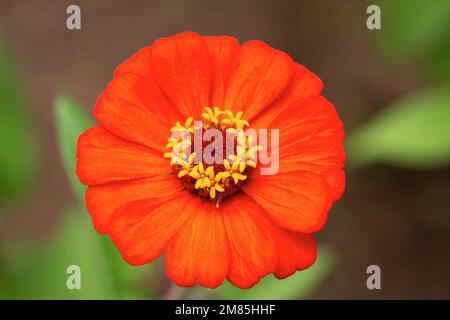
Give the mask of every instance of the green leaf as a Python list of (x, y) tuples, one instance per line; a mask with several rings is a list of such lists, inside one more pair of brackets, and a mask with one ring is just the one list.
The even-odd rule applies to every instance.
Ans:
[(431, 2), (420, 0), (397, 0), (395, 1), (384, 1), (381, 6), (383, 17), (383, 35), (393, 50), (403, 53), (409, 53), (416, 56), (425, 56), (444, 47), (448, 41), (450, 33), (450, 22), (448, 18), (450, 11), (450, 2), (447, 0), (435, 0)]
[[(138, 290), (136, 285), (142, 273), (139, 267), (126, 266), (127, 277), (123, 277), (124, 273), (111, 266), (111, 261), (105, 253), (105, 249), (99, 235), (94, 232), (88, 220), (83, 218), (87, 213), (80, 214), (80, 210), (75, 205), (66, 211), (56, 234), (45, 242), (21, 248), (14, 244), (10, 247), (15, 252), (10, 254), (10, 261), (6, 263), (6, 283), (1, 283), (8, 291), (5, 297), (16, 299), (144, 299), (143, 291)], [(67, 273), (67, 268), (73, 264), (80, 268), (81, 290), (69, 290), (66, 285), (67, 278), (71, 275)], [(118, 277), (124, 281), (118, 282)], [(117, 260), (120, 266), (121, 260)]]
[(13, 64), (4, 46), (0, 41), (0, 178), (0, 202), (17, 199), (28, 191), (36, 176), (36, 170), (39, 166), (37, 155), (37, 150), (36, 143), (30, 120), (22, 94), (16, 76)]
[[(59, 96), (55, 102), (55, 119), (57, 131), (58, 142), (60, 153), (69, 182), (78, 200), (80, 207), (84, 207), (84, 194), (87, 187), (80, 183), (75, 173), (76, 155), (76, 146), (78, 138), (82, 132), (93, 125), (93, 121), (89, 118), (80, 106), (64, 96)], [(112, 278), (111, 280), (118, 297), (125, 298), (143, 298), (142, 294), (136, 289), (138, 284), (139, 279), (147, 269), (146, 267), (132, 267), (124, 261), (108, 237), (96, 234), (91, 223), (89, 215), (85, 210), (81, 210), (81, 214), (83, 218), (86, 232), (91, 232), (93, 244), (98, 245), (101, 253), (98, 258), (104, 260)]]
[(442, 88), (425, 91), (400, 100), (389, 106), (359, 129), (351, 134), (346, 142), (347, 159), (349, 168), (367, 165), (373, 163), (382, 163), (409, 168), (430, 168), (445, 167), (450, 164), (450, 88)]
[(450, 1), (446, 0), (435, 0), (431, 1), (415, 0), (386, 0), (381, 3), (382, 13), (382, 33), (385, 51), (395, 55), (400, 61), (409, 60), (420, 62), (430, 72), (448, 79), (450, 75), (450, 18)]
[[(102, 250), (95, 238), (96, 237), (84, 220), (76, 208), (70, 208), (65, 214), (61, 225), (56, 235), (49, 239), (48, 243), (43, 245), (36, 245), (31, 249), (20, 252), (12, 267), (13, 272), (12, 277), (17, 287), (16, 297), (22, 299), (112, 299), (117, 297), (109, 269), (104, 260)], [(66, 286), (66, 281), (69, 276), (66, 272), (69, 265), (76, 265), (80, 267), (81, 273), (81, 290), (69, 290)]]
[(265, 299), (274, 299), (274, 300), (307, 298), (323, 281), (331, 272), (334, 268), (334, 255), (330, 248), (323, 247), (319, 247), (317, 261), (308, 269), (296, 273), (286, 279), (280, 280), (271, 275), (264, 278), (257, 284), (250, 289), (244, 290), (235, 287), (227, 282), (223, 284), (217, 289), (217, 293), (224, 299), (248, 299), (252, 300)]
[(80, 106), (75, 103), (65, 96), (59, 96), (55, 102), (55, 120), (57, 132), (58, 146), (65, 170), (72, 188), (75, 194), (82, 204), (84, 198), (85, 186), (80, 183), (75, 174), (76, 154), (76, 146), (78, 138), (84, 130), (90, 127), (92, 123)]

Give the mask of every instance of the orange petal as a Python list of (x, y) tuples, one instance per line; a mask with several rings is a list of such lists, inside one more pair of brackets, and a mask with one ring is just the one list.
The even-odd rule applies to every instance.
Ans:
[(285, 109), (270, 125), (271, 128), (279, 128), (279, 173), (285, 173), (298, 170), (305, 171), (310, 171), (322, 177), (326, 180), (332, 191), (334, 200), (339, 199), (342, 195), (345, 185), (345, 176), (342, 170), (344, 166), (345, 156), (343, 146), (344, 134), (341, 123), (333, 105), (324, 98), (320, 96), (313, 96), (292, 104)]
[(235, 58), (239, 48), (239, 44), (236, 38), (228, 36), (206, 36), (204, 40), (209, 49), (212, 60), (212, 70), (213, 72), (211, 88), (210, 106), (216, 106), (223, 107), (225, 100), (225, 95), (231, 75), (234, 58)]
[(332, 203), (333, 194), (328, 185), (321, 177), (313, 173), (305, 171), (296, 171), (293, 172), (262, 176), (255, 172), (249, 178), (247, 183), (243, 185), (243, 190), (250, 196), (265, 210), (272, 220), (282, 227), (291, 230), (306, 233), (311, 233), (320, 229), (326, 221), (327, 215)]
[(291, 103), (310, 96), (319, 95), (323, 87), (322, 81), (305, 67), (299, 64), (295, 63), (293, 65), (293, 74), (290, 83), (286, 89), (276, 100), (254, 119), (252, 121), (252, 127), (257, 128), (268, 128), (273, 119), (288, 107)]
[(150, 57), (150, 64), (155, 78), (168, 97), (186, 118), (192, 116), (199, 115), (202, 111), (204, 107), (208, 106), (210, 99), (211, 75), (211, 57), (208, 48), (203, 40), (198, 34), (190, 32), (186, 32), (177, 35), (157, 40), (152, 46)]
[(162, 154), (151, 149), (140, 145), (125, 141), (110, 133), (101, 127), (97, 126), (87, 130), (79, 137), (77, 145), (77, 157), (76, 172), (78, 177), (83, 184), (90, 185), (96, 185), (116, 181), (155, 176), (170, 172), (170, 168), (167, 159), (162, 158)]
[(228, 238), (230, 250), (230, 266), (227, 278), (234, 285), (240, 288), (249, 288), (259, 281), (262, 277), (274, 271), (277, 257), (274, 238), (273, 223), (268, 220), (263, 210), (253, 201), (247, 195), (240, 195), (235, 198), (225, 202), (221, 208), (225, 227)]
[(114, 77), (119, 76), (125, 73), (129, 73), (149, 77), (151, 76), (150, 57), (151, 50), (151, 46), (148, 46), (141, 49), (123, 62), (117, 66), (114, 72)]
[(162, 176), (140, 179), (136, 179), (118, 182), (95, 186), (89, 186), (86, 192), (85, 200), (87, 209), (91, 216), (95, 228), (99, 233), (104, 234), (109, 232), (109, 225), (110, 219), (114, 212), (126, 203), (138, 200), (152, 200), (155, 204), (168, 199), (172, 198), (180, 193), (182, 188), (179, 182), (172, 176)]
[(122, 73), (114, 78), (96, 102), (94, 109), (94, 116), (106, 129), (124, 139), (148, 146), (158, 151), (163, 152), (171, 128), (181, 117), (177, 110), (171, 105), (161, 90), (151, 78), (129, 73)]
[(280, 51), (275, 50), (264, 43), (256, 40), (252, 40), (245, 43), (241, 46), (236, 57), (229, 85), (226, 94), (225, 107), (235, 111), (244, 110), (245, 119), (251, 120), (254, 117), (276, 99), (286, 87), (290, 80), (292, 72), (292, 60), (288, 55)]
[(182, 228), (172, 240), (169, 245), (166, 254), (166, 270), (170, 279), (180, 286), (193, 286), (196, 282), (205, 287), (214, 288), (221, 284), (227, 274), (229, 266), (229, 250), (221, 212), (209, 203), (205, 203), (198, 199), (193, 199), (188, 201), (183, 202), (183, 206), (190, 208), (196, 208), (191, 220)]
[(296, 233), (282, 229), (279, 229), (276, 238), (277, 243), (278, 261), (274, 273), (275, 277), (282, 279), (292, 275), (295, 271), (309, 268), (316, 260), (317, 252), (314, 238), (309, 234)]
[(194, 213), (195, 207), (187, 205), (192, 197), (189, 193), (181, 192), (176, 199), (170, 199), (162, 203), (156, 202), (152, 199), (148, 200), (140, 200), (128, 203), (123, 206), (114, 213), (110, 221), (110, 237), (121, 254), (124, 260), (133, 265), (140, 265), (148, 263), (159, 256), (165, 251), (170, 240)]

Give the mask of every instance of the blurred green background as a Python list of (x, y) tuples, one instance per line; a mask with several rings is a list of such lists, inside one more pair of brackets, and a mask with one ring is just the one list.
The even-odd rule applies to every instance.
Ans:
[[(76, 1), (82, 12), (82, 30), (70, 31), (65, 28), (66, 10), (71, 1), (22, 1), (2, 0), (0, 4), (0, 299), (115, 299), (206, 298), (245, 299), (352, 298), (366, 299), (417, 298), (450, 298), (450, 257), (448, 251), (450, 235), (450, 1), (330, 1), (270, 0), (228, 1)], [(346, 194), (333, 208), (326, 226), (316, 236), (319, 245), (318, 260), (312, 268), (281, 281), (269, 276), (251, 290), (239, 290), (226, 283), (214, 291), (197, 287), (186, 289), (173, 286), (165, 275), (163, 257), (144, 267), (131, 267), (122, 260), (107, 237), (95, 233), (82, 201), (84, 189), (73, 176), (75, 141), (80, 133), (92, 123), (91, 113), (94, 102), (111, 78), (114, 67), (140, 48), (160, 37), (188, 30), (209, 34), (227, 34), (236, 36), (241, 42), (256, 38), (288, 53), (318, 75), (325, 84), (324, 95), (335, 104), (346, 130), (347, 172)], [(72, 264), (80, 265), (82, 274), (82, 290), (66, 290), (66, 267)], [(372, 264), (380, 265), (382, 273), (382, 290), (368, 290), (366, 286), (366, 268)], [(368, 30), (366, 8), (370, 3), (381, 6), (381, 30)]]

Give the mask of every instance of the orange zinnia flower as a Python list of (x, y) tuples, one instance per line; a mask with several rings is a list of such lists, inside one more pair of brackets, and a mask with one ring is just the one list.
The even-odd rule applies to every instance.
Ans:
[[(322, 84), (320, 79), (301, 65), (294, 63), (288, 55), (254, 39), (241, 45), (235, 38), (227, 36), (202, 36), (188, 32), (158, 40), (148, 47), (142, 49), (116, 68), (113, 79), (96, 102), (93, 115), (100, 124), (84, 132), (79, 138), (77, 148), (77, 174), (81, 182), (88, 186), (85, 202), (95, 228), (100, 234), (108, 234), (126, 261), (133, 265), (147, 264), (165, 252), (167, 274), (177, 285), (191, 286), (197, 283), (206, 287), (216, 288), (226, 278), (237, 287), (249, 288), (270, 272), (282, 279), (313, 264), (316, 257), (316, 248), (312, 234), (324, 226), (331, 204), (342, 196), (344, 188), (344, 158), (342, 125), (332, 104), (320, 95)], [(279, 128), (279, 158), (274, 160), (279, 170), (275, 175), (260, 175), (261, 165), (248, 157), (262, 149), (258, 146), (251, 146), (251, 137), (239, 136), (234, 141), (243, 154), (243, 162), (235, 154), (213, 165), (196, 161), (191, 139), (182, 134), (175, 138), (172, 133), (180, 131), (191, 133), (195, 130), (194, 120), (201, 120), (200, 132), (214, 127), (224, 134), (247, 128)], [(203, 143), (199, 151), (207, 148)]]

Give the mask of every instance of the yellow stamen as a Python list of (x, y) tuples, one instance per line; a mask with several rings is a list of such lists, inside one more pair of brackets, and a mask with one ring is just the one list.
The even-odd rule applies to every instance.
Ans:
[(239, 190), (238, 184), (247, 179), (247, 175), (249, 168), (255, 168), (257, 165), (254, 157), (261, 147), (254, 144), (254, 138), (252, 135), (246, 136), (243, 128), (250, 125), (243, 117), (243, 112), (239, 111), (235, 113), (228, 109), (222, 110), (218, 107), (205, 107), (203, 113), (201, 113), (202, 122), (195, 122), (196, 127), (205, 129), (213, 127), (228, 133), (234, 134), (237, 139), (236, 153), (223, 161), (223, 167), (215, 165), (206, 167), (204, 163), (200, 162), (197, 164), (194, 163), (196, 157), (195, 153), (191, 153), (192, 149), (192, 142), (191, 135), (194, 131), (194, 117), (189, 117), (183, 122), (177, 121), (174, 127), (171, 128), (172, 136), (168, 138), (166, 146), (167, 151), (163, 155), (164, 158), (170, 159), (170, 165), (175, 167), (178, 178), (186, 183), (193, 184), (199, 195), (213, 199), (217, 199), (217, 206), (222, 199), (222, 194), (217, 198), (219, 193), (225, 193), (231, 189), (234, 191)]
[(238, 173), (234, 173), (230, 176), (232, 177), (235, 184), (236, 184), (240, 181), (244, 181), (247, 177), (248, 176), (244, 175)]

